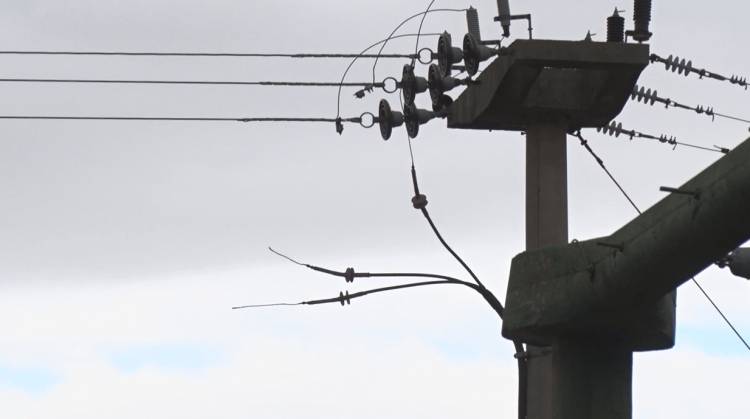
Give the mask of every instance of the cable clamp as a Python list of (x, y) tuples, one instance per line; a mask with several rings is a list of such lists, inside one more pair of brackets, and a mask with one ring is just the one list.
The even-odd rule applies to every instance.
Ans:
[(347, 293), (341, 292), (340, 291), (339, 300), (339, 301), (342, 306), (349, 305), (351, 304), (351, 300), (348, 291), (345, 292)]
[(353, 283), (356, 276), (355, 271), (353, 268), (348, 268), (346, 269), (344, 277), (346, 282), (349, 283)]
[(428, 201), (426, 195), (422, 194), (417, 194), (411, 200), (414, 208), (420, 210), (421, 210), (425, 209), (428, 204)]

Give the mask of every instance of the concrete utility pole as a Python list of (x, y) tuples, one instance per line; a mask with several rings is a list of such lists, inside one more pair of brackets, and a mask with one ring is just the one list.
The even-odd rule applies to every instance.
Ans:
[[(582, 41), (517, 40), (480, 75), (478, 85), (470, 86), (453, 104), (448, 117), (448, 126), (452, 128), (526, 131), (527, 155), (526, 231), (528, 251), (568, 244), (567, 207), (567, 133), (574, 129), (603, 126), (621, 112), (642, 70), (648, 65), (649, 49), (647, 45)], [(528, 343), (527, 419), (629, 419), (632, 415), (632, 351), (637, 350), (653, 350), (671, 348), (674, 343), (674, 294), (656, 298), (652, 302), (624, 308), (606, 327), (594, 327), (571, 330), (560, 324), (538, 325), (537, 315), (547, 309), (547, 299), (564, 298), (564, 293), (557, 296), (536, 293), (535, 282), (524, 283), (520, 275), (518, 280), (510, 279), (503, 335)], [(540, 274), (543, 278), (552, 266), (564, 265), (564, 261), (551, 257), (541, 261)], [(553, 317), (566, 311), (577, 314), (576, 308), (562, 301), (556, 308), (560, 313), (544, 312)]]

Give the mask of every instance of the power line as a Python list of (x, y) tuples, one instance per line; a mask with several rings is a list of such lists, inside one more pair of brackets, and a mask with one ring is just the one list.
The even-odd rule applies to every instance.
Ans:
[(415, 54), (371, 54), (367, 55), (357, 54), (335, 53), (240, 53), (222, 52), (218, 53), (204, 52), (136, 52), (114, 51), (55, 51), (11, 50), (2, 50), (0, 55), (38, 55), (61, 56), (133, 56), (156, 57), (235, 57), (258, 58), (290, 58), (299, 59), (322, 58), (352, 58), (356, 57), (361, 58), (414, 58)]
[(714, 108), (709, 106), (693, 106), (685, 105), (672, 99), (659, 96), (658, 91), (646, 88), (642, 86), (640, 87), (636, 85), (631, 95), (631, 100), (650, 105), (652, 106), (656, 103), (664, 104), (666, 108), (677, 108), (692, 111), (700, 115), (705, 115), (712, 118), (712, 120), (718, 117), (737, 121), (750, 124), (750, 120), (743, 118), (715, 112)]
[(650, 59), (652, 63), (657, 62), (665, 64), (665, 70), (675, 72), (679, 74), (687, 76), (692, 73), (698, 75), (700, 79), (708, 78), (720, 81), (725, 81), (737, 86), (744, 87), (747, 91), (748, 85), (747, 78), (734, 75), (728, 77), (703, 69), (694, 67), (692, 60), (686, 60), (686, 59), (671, 55), (667, 58), (663, 58), (656, 54), (651, 54)]
[(351, 300), (361, 298), (370, 295), (405, 289), (438, 285), (460, 285), (472, 287), (476, 287), (475, 285), (461, 281), (425, 281), (423, 282), (418, 282), (379, 288), (349, 294), (349, 292), (341, 292), (338, 297), (314, 300), (305, 301), (297, 303), (281, 303), (269, 304), (251, 305), (232, 307), (233, 310), (252, 308), (272, 307), (283, 306), (318, 305), (337, 303), (341, 304), (342, 306), (350, 304)]
[(332, 87), (345, 86), (350, 87), (381, 88), (385, 88), (385, 82), (376, 83), (362, 82), (352, 82), (346, 83), (328, 82), (286, 81), (210, 81), (178, 80), (138, 80), (116, 79), (58, 79), (36, 78), (0, 78), (0, 82), (13, 83), (56, 83), (87, 84), (151, 84), (174, 85), (236, 85), (259, 86), (277, 86), (300, 87)]
[(0, 115), (0, 120), (60, 120), (83, 121), (157, 121), (190, 122), (240, 122), (244, 123), (267, 122), (304, 122), (313, 123), (317, 122), (336, 123), (362, 123), (362, 117), (346, 118), (307, 118), (285, 117), (166, 117), (114, 116), (52, 116), (30, 115)]
[[(587, 141), (581, 135), (580, 130), (574, 135), (580, 139), (581, 143), (594, 158), (600, 166), (607, 174), (614, 183), (631, 204), (638, 214), (641, 216), (642, 212), (614, 177), (605, 166), (603, 161), (591, 148)], [(695, 277), (690, 278), (694, 284), (698, 287), (705, 297), (735, 334), (750, 352), (750, 346), (741, 334), (723, 312), (720, 308), (698, 282)]]
[(597, 132), (602, 132), (602, 133), (616, 138), (622, 135), (628, 136), (631, 140), (635, 138), (652, 140), (671, 145), (675, 148), (678, 146), (682, 146), (699, 150), (727, 154), (731, 151), (727, 148), (715, 146), (711, 148), (679, 141), (673, 136), (665, 136), (667, 135), (656, 136), (633, 130), (628, 130), (623, 128), (622, 123), (613, 121), (608, 125), (597, 128)]

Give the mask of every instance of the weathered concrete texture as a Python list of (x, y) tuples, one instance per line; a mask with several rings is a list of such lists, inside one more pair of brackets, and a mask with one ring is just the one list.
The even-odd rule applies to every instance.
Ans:
[(478, 79), (479, 84), (468, 87), (451, 107), (448, 119), (448, 128), (509, 130), (524, 131), (535, 124), (545, 122), (564, 124), (566, 128), (598, 127), (606, 124), (622, 111), (641, 72), (649, 64), (649, 47), (645, 45), (576, 41), (516, 40), (507, 50), (484, 70)]
[(550, 348), (535, 351), (536, 359), (546, 368), (530, 370), (529, 382), (544, 382), (545, 387), (536, 387), (541, 391), (529, 400), (527, 419), (630, 419), (632, 415), (632, 352), (615, 345), (596, 341), (578, 340), (560, 340)]
[[(510, 339), (519, 339), (537, 344), (553, 344), (559, 336), (602, 336), (629, 344), (635, 349), (662, 349), (670, 340), (660, 342), (660, 335), (673, 336), (673, 297), (668, 294), (692, 277), (728, 254), (750, 238), (750, 139), (681, 187), (684, 194), (671, 194), (609, 237), (561, 246), (553, 246), (520, 254), (513, 259), (507, 296), (503, 335)], [(639, 315), (662, 320), (647, 329), (645, 336), (631, 334), (640, 330), (628, 321), (633, 313), (661, 300), (659, 308), (650, 314), (646, 312)]]

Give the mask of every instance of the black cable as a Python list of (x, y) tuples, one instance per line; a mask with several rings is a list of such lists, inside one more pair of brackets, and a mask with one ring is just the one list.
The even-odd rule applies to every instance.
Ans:
[[(378, 53), (378, 54), (382, 53), (382, 52), (387, 45), (388, 40), (393, 39), (394, 35), (399, 31), (401, 27), (413, 19), (418, 17), (423, 16), (429, 13), (444, 12), (465, 12), (467, 9), (436, 9), (418, 13), (407, 18), (400, 23), (391, 33), (387, 39), (382, 45)], [(376, 77), (376, 68), (379, 60), (376, 58), (372, 69), (373, 81)], [(422, 35), (417, 34), (417, 39)]]
[(745, 347), (750, 351), (750, 346), (748, 343), (724, 314), (722, 311), (704, 289), (694, 277), (693, 280), (694, 284), (696, 285), (706, 298), (713, 306), (720, 315), (729, 326), (737, 337), (741, 340)]
[[(694, 276), (691, 280), (701, 291), (706, 298), (724, 320), (734, 333), (750, 352), (750, 346), (728, 318), (698, 282)], [(576, 135), (582, 142), (582, 143), (597, 161), (628, 200), (639, 215), (643, 213), (605, 167), (602, 161), (591, 149), (587, 141), (582, 138), (582, 137), (579, 131)]]
[(464, 285), (479, 291), (479, 288), (474, 284), (452, 277), (443, 275), (423, 273), (380, 273), (356, 272), (351, 267), (344, 272), (334, 270), (300, 262), (270, 247), (268, 249), (274, 254), (287, 260), (297, 265), (313, 270), (333, 276), (345, 278), (347, 282), (353, 282), (354, 278), (425, 278), (440, 279)]
[(693, 106), (685, 105), (670, 98), (663, 97), (659, 96), (658, 91), (646, 88), (642, 86), (640, 88), (636, 85), (631, 95), (631, 100), (653, 106), (656, 103), (664, 104), (667, 109), (672, 108), (677, 108), (692, 111), (700, 115), (704, 115), (712, 118), (712, 121), (716, 117), (727, 119), (750, 124), (750, 120), (721, 113), (715, 112), (713, 107), (707, 106)]
[(64, 120), (87, 121), (184, 121), (207, 122), (240, 122), (244, 123), (257, 122), (336, 122), (361, 123), (361, 117), (344, 119), (322, 118), (302, 118), (270, 117), (266, 118), (202, 117), (132, 117), (110, 116), (46, 116), (24, 115), (0, 115), (0, 120)]
[(340, 86), (355, 87), (382, 88), (385, 83), (378, 83), (352, 82), (348, 83), (328, 82), (281, 81), (201, 81), (179, 80), (125, 80), (121, 79), (117, 80), (113, 79), (59, 79), (25, 78), (0, 78), (0, 82), (15, 83), (82, 83), (105, 84), (153, 84), (176, 85), (237, 85), (260, 86), (279, 86), (302, 87), (336, 87)]
[(451, 247), (444, 239), (431, 218), (426, 208), (422, 208), (421, 211), (423, 215), (428, 222), (433, 231), (440, 242), (443, 246), (463, 267), (481, 288), (486, 289), (486, 288), (471, 269), (464, 261)]
[(618, 137), (621, 135), (626, 135), (632, 140), (633, 138), (646, 139), (659, 142), (663, 144), (667, 144), (672, 145), (674, 150), (678, 146), (682, 146), (700, 150), (724, 154), (728, 154), (730, 150), (723, 147), (717, 147), (711, 148), (679, 141), (675, 137), (666, 135), (656, 136), (633, 130), (628, 130), (623, 128), (621, 123), (613, 121), (608, 125), (597, 128), (597, 131), (610, 136)]
[(640, 211), (638, 207), (625, 190), (616, 179), (605, 165), (602, 159), (596, 154), (588, 143), (588, 141), (583, 138), (579, 130), (575, 135), (580, 141), (581, 145), (585, 147), (588, 152), (592, 155), (599, 165), (620, 191), (625, 197), (633, 208), (640, 214)]
[(361, 58), (413, 58), (413, 54), (372, 54), (368, 55), (356, 54), (328, 53), (293, 53), (289, 54), (279, 53), (217, 53), (195, 52), (133, 52), (111, 51), (41, 51), (19, 50), (5, 50), (0, 52), (0, 55), (44, 55), (77, 56), (152, 56), (175, 57), (233, 57), (278, 58), (294, 58), (298, 59), (317, 58), (352, 58), (356, 57)]

